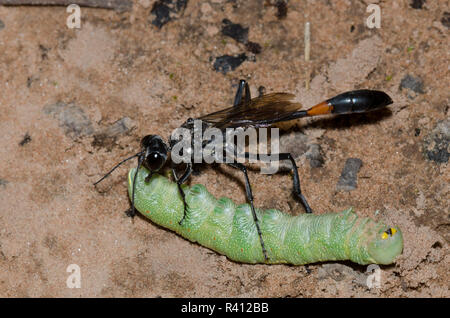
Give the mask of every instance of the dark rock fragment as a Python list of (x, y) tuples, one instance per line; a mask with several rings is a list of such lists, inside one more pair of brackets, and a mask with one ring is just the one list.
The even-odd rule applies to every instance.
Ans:
[(422, 79), (419, 77), (414, 77), (408, 74), (401, 80), (400, 87), (398, 88), (402, 89), (405, 88), (410, 89), (417, 93), (423, 94), (424, 92), (424, 85)]
[(247, 58), (246, 54), (244, 53), (243, 53), (236, 56), (224, 55), (216, 58), (216, 59), (213, 65), (215, 71), (220, 72), (224, 74), (229, 73), (227, 72), (232, 71), (244, 62)]
[(186, 7), (188, 0), (159, 0), (154, 3), (151, 13), (155, 16), (151, 23), (157, 27), (160, 28), (171, 20), (178, 18), (182, 13)]
[(425, 137), (423, 146), (425, 155), (428, 160), (433, 161), (439, 163), (447, 163), (449, 158), (450, 146), (450, 120), (445, 120), (437, 123), (436, 127), (429, 135)]
[(419, 128), (415, 128), (415, 131), (414, 136), (417, 137), (420, 135), (421, 131), (421, 129)]
[(248, 51), (254, 54), (258, 54), (262, 51), (261, 45), (255, 42), (248, 41), (248, 36), (249, 28), (244, 28), (239, 24), (233, 23), (227, 19), (222, 20), (223, 26), (221, 32), (223, 35), (228, 36), (240, 43), (245, 44)]
[[(303, 133), (304, 132), (298, 131), (292, 131), (285, 134), (280, 135), (279, 144), (279, 153), (290, 153), (293, 158), (297, 161), (298, 159), (308, 151), (308, 136)], [(292, 168), (291, 164), (288, 160), (284, 160), (279, 162), (280, 171), (290, 171)]]
[(275, 6), (277, 9), (276, 17), (279, 19), (282, 19), (286, 17), (287, 15), (288, 8), (286, 2), (283, 0), (277, 0), (275, 4)]
[(424, 4), (425, 4), (426, 0), (412, 0), (411, 4), (410, 5), (412, 8), (417, 9), (422, 9)]
[(357, 174), (360, 169), (362, 165), (361, 159), (355, 158), (350, 158), (346, 160), (346, 161), (339, 180), (336, 187), (337, 191), (350, 191), (356, 189), (357, 185)]
[(124, 117), (111, 125), (98, 132), (94, 135), (94, 139), (91, 146), (98, 147), (105, 147), (111, 149), (118, 137), (127, 133), (135, 126), (134, 122), (128, 117)]
[(258, 54), (261, 53), (262, 48), (261, 45), (255, 42), (248, 41), (246, 45), (247, 50), (252, 53), (254, 54)]
[(65, 130), (65, 134), (73, 139), (83, 136), (90, 135), (92, 134), (94, 130), (91, 122), (89, 118), (85, 115), (84, 111), (80, 107), (73, 103), (56, 102), (58, 103), (45, 106), (43, 110), (45, 114), (51, 115), (58, 120), (61, 127)]
[[(441, 17), (441, 22), (445, 27), (450, 28), (450, 12), (444, 12), (442, 19)], [(1, 30), (1, 25), (0, 28)]]
[(266, 91), (266, 88), (263, 86), (259, 86), (258, 89), (258, 97), (262, 97), (261, 96), (265, 95)]
[(227, 19), (223, 19), (222, 24), (223, 22), (223, 26), (221, 32), (223, 35), (228, 36), (241, 43), (246, 44), (248, 40), (248, 34), (249, 28), (245, 28), (243, 27), (239, 24), (233, 23), (229, 20)]
[(280, 141), (279, 148), (281, 153), (290, 153), (295, 160), (299, 159), (300, 157), (308, 151), (308, 136), (300, 131), (291, 131), (290, 133), (284, 134), (280, 136)]
[(306, 157), (309, 161), (310, 167), (313, 168), (317, 168), (322, 167), (324, 163), (323, 152), (319, 144), (310, 144), (306, 153)]
[(31, 142), (32, 138), (31, 140), (31, 137), (28, 132), (24, 135), (24, 136), (22, 140), (19, 143), (20, 146), (23, 146), (28, 143)]

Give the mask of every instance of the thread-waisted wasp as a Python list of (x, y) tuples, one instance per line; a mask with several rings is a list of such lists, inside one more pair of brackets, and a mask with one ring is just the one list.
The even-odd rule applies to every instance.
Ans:
[[(248, 83), (244, 80), (240, 80), (233, 106), (198, 118), (204, 128), (217, 128), (224, 132), (228, 128), (268, 127), (278, 122), (288, 121), (299, 118), (330, 114), (341, 114), (362, 113), (382, 108), (392, 103), (392, 99), (385, 92), (373, 90), (358, 90), (346, 92), (324, 101), (306, 110), (301, 110), (301, 104), (292, 101), (295, 95), (287, 93), (272, 93), (252, 99)], [(136, 175), (143, 164), (150, 172), (146, 178), (146, 182), (150, 180), (152, 173), (157, 172), (164, 166), (173, 148), (180, 140), (171, 136), (166, 144), (160, 136), (154, 135), (147, 135), (141, 139), (141, 151), (132, 156), (121, 161), (99, 180), (94, 185), (100, 182), (107, 177), (117, 168), (125, 162), (136, 157), (138, 158), (138, 164), (133, 183), (132, 206), (128, 216), (135, 216), (134, 195)], [(244, 174), (246, 195), (251, 207), (253, 217), (260, 240), (263, 254), (266, 260), (267, 255), (253, 202), (253, 197), (246, 166), (242, 163), (236, 162), (222, 162), (232, 167), (240, 170)], [(292, 166), (293, 178), (293, 192), (305, 208), (306, 213), (313, 213), (301, 191), (298, 170), (294, 159), (290, 153), (278, 153), (278, 160), (289, 160)], [(174, 178), (178, 186), (179, 192), (184, 204), (184, 215), (180, 221), (181, 225), (188, 212), (184, 194), (181, 185), (186, 181), (193, 171), (193, 160), (185, 164), (185, 169), (182, 175), (178, 176), (176, 172), (177, 165), (171, 160), (171, 167)], [(189, 130), (194, 138), (194, 119), (190, 118), (181, 127)], [(245, 160), (250, 158), (250, 152), (244, 152)], [(202, 142), (203, 148), (209, 142)], [(257, 161), (262, 159), (257, 153)]]

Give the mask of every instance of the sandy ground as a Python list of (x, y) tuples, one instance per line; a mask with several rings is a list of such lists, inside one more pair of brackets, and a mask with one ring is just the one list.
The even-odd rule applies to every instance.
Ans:
[[(423, 4), (421, 9), (412, 8), (409, 0), (381, 1), (381, 28), (370, 29), (365, 25), (367, 1), (289, 1), (286, 17), (278, 17), (277, 8), (261, 1), (189, 1), (185, 9), (171, 15), (172, 20), (160, 28), (151, 23), (156, 17), (151, 13), (155, 0), (135, 0), (132, 11), (121, 13), (110, 10), (82, 8), (81, 30), (66, 27), (67, 14), (64, 7), (0, 7), (0, 297), (156, 297), (449, 297), (449, 130), (449, 1), (415, 1)], [(365, 88), (385, 90), (395, 102), (385, 111), (364, 115), (297, 121), (288, 134), (302, 134), (308, 145), (317, 144), (323, 164), (313, 164), (310, 157), (300, 150), (297, 159), (304, 193), (315, 213), (338, 211), (353, 206), (359, 214), (399, 225), (404, 234), (405, 245), (403, 254), (394, 265), (381, 267), (380, 287), (369, 289), (365, 283), (367, 267), (345, 262), (300, 266), (239, 264), (196, 244), (191, 243), (141, 217), (130, 219), (123, 213), (130, 207), (126, 187), (126, 175), (131, 163), (116, 170), (113, 175), (96, 188), (92, 184), (119, 161), (138, 151), (140, 138), (147, 134), (159, 134), (165, 138), (188, 117), (196, 117), (231, 105), (239, 78), (248, 79), (254, 97), (262, 85), (267, 93), (279, 91), (292, 92), (306, 108), (346, 90)], [(303, 213), (302, 206), (291, 196), (291, 176), (285, 175), (264, 176), (256, 171), (250, 174), (256, 205), (263, 208), (275, 208), (294, 214)], [(245, 202), (244, 182), (237, 170), (209, 167), (190, 179), (188, 184), (203, 183), (215, 196), (228, 196), (239, 202)], [(358, 173), (357, 188), (351, 191), (338, 191), (336, 186), (347, 158), (360, 158), (362, 166)], [(221, 33), (223, 18), (249, 28), (247, 40), (260, 45), (261, 53), (253, 54), (250, 47)], [(216, 58), (225, 55), (237, 56), (246, 53), (247, 60), (228, 72), (215, 71)], [(77, 264), (81, 271), (81, 288), (67, 288), (69, 264)], [(308, 20), (311, 24), (311, 61), (304, 62), (304, 24)]]

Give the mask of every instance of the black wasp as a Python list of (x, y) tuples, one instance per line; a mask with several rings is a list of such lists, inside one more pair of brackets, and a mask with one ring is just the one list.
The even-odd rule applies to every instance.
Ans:
[[(275, 123), (306, 117), (329, 114), (339, 114), (362, 113), (382, 108), (392, 103), (392, 99), (385, 92), (372, 90), (356, 90), (343, 93), (320, 103), (306, 110), (301, 110), (302, 106), (298, 103), (290, 101), (296, 96), (288, 93), (272, 93), (251, 99), (248, 83), (244, 80), (240, 80), (233, 106), (198, 118), (204, 128), (217, 128), (225, 132), (226, 128), (268, 127)], [(94, 185), (99, 183), (123, 163), (133, 158), (138, 157), (138, 165), (134, 179), (132, 195), (132, 207), (129, 213), (130, 217), (135, 215), (134, 200), (135, 183), (137, 172), (143, 164), (150, 172), (146, 178), (146, 182), (150, 180), (152, 173), (157, 172), (164, 166), (173, 147), (180, 140), (169, 137), (169, 143), (165, 143), (161, 137), (156, 135), (148, 135), (141, 139), (141, 151), (134, 155), (120, 162), (98, 181)], [(239, 162), (224, 163), (242, 171), (245, 179), (245, 186), (247, 199), (250, 204), (253, 216), (260, 240), (263, 254), (267, 261), (267, 254), (264, 244), (253, 202), (253, 197), (246, 166)], [(301, 191), (299, 177), (296, 164), (290, 153), (278, 153), (279, 160), (287, 160), (291, 162), (293, 175), (293, 191), (304, 207), (307, 213), (313, 213)], [(187, 208), (185, 198), (181, 186), (186, 181), (193, 171), (193, 161), (184, 164), (185, 168), (182, 175), (178, 176), (176, 172), (177, 165), (171, 160), (172, 171), (184, 204), (184, 215), (180, 221), (181, 225), (187, 214)], [(194, 119), (190, 118), (181, 127), (189, 129), (193, 138), (194, 132)], [(245, 159), (251, 157), (249, 153), (245, 152)], [(257, 160), (262, 160), (257, 154)]]

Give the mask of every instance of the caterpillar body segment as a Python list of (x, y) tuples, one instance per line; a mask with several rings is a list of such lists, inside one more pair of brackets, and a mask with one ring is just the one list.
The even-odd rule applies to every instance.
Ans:
[[(183, 217), (184, 206), (176, 184), (165, 177), (155, 173), (147, 184), (145, 181), (148, 171), (142, 168), (137, 175), (135, 194), (135, 207), (138, 211), (158, 225), (174, 231), (185, 238), (225, 255), (233, 261), (247, 263), (266, 263), (270, 264), (283, 263), (299, 265), (323, 261), (350, 260), (359, 264), (391, 264), (403, 250), (403, 240), (401, 231), (396, 227), (390, 227), (367, 218), (358, 217), (351, 208), (342, 212), (318, 215), (314, 214), (289, 215), (274, 209), (264, 210), (256, 209), (268, 257), (266, 261), (261, 250), (260, 242), (249, 204), (236, 205), (231, 199), (225, 198), (217, 199), (208, 192), (205, 186), (198, 184), (190, 187), (183, 185), (188, 212), (181, 226), (178, 221)], [(131, 169), (128, 176), (129, 193), (131, 197), (135, 169)]]

